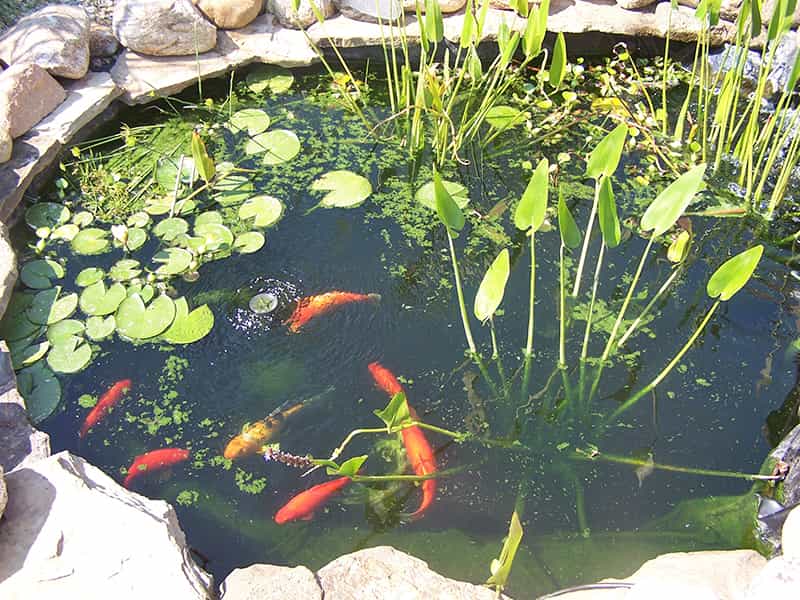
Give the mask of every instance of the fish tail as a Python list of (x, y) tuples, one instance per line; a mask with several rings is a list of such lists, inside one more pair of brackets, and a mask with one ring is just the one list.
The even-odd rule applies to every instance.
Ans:
[(321, 400), (336, 390), (335, 386), (330, 385), (321, 392), (317, 394), (313, 395), (302, 400), (299, 404), (304, 407), (309, 406)]
[(367, 296), (368, 301), (370, 301), (376, 303), (380, 303), (382, 299), (381, 295), (377, 293), (371, 293), (367, 294)]

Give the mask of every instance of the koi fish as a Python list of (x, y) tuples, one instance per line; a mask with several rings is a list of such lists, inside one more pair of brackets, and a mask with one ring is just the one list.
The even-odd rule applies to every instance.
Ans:
[(316, 510), (347, 485), (352, 480), (348, 477), (342, 477), (314, 486), (296, 495), (275, 514), (274, 520), (278, 525), (297, 520), (311, 520)]
[[(437, 467), (433, 451), (421, 428), (416, 425), (402, 430), (401, 434), (408, 458), (414, 472), (418, 476), (428, 475), (436, 472)], [(387, 393), (390, 397), (404, 391), (400, 383), (391, 371), (376, 361), (367, 366), (378, 387)], [(424, 512), (434, 502), (437, 486), (435, 478), (422, 481), (422, 500), (417, 510), (409, 516), (413, 519), (420, 518)], [(418, 420), (418, 415), (411, 405), (406, 402), (412, 420)]]
[(259, 453), (265, 445), (269, 443), (279, 435), (288, 419), (334, 390), (332, 386), (321, 393), (294, 404), (289, 401), (284, 403), (274, 410), (262, 420), (244, 426), (241, 433), (232, 439), (225, 448), (223, 455), (226, 459), (233, 460), (252, 454)]
[(184, 449), (176, 448), (165, 448), (152, 451), (135, 457), (131, 465), (128, 470), (128, 473), (123, 483), (124, 487), (129, 488), (134, 479), (146, 472), (158, 470), (169, 467), (189, 459), (189, 451)]
[(84, 438), (91, 428), (104, 418), (119, 401), (124, 393), (131, 389), (132, 381), (129, 379), (124, 379), (117, 382), (105, 393), (101, 397), (95, 406), (87, 416), (79, 432), (79, 437)]
[(343, 305), (355, 302), (379, 302), (382, 297), (378, 294), (364, 294), (340, 291), (332, 291), (318, 295), (306, 297), (300, 300), (292, 315), (284, 322), (292, 333), (296, 333), (309, 322), (316, 317), (330, 312)]

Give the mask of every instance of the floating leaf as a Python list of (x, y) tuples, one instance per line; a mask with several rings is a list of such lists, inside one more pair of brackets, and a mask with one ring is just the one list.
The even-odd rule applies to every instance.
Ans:
[(83, 334), (85, 328), (83, 322), (75, 319), (66, 319), (55, 323), (47, 328), (46, 336), (51, 345), (58, 345), (72, 336), (79, 336)]
[(153, 229), (153, 234), (164, 241), (171, 241), (179, 235), (186, 233), (189, 229), (189, 225), (187, 221), (178, 217), (163, 219)]
[(86, 334), (91, 340), (98, 341), (102, 340), (110, 336), (114, 331), (116, 327), (116, 323), (114, 315), (110, 315), (104, 318), (99, 316), (89, 317), (86, 322)]
[(490, 108), (486, 113), (485, 120), (490, 126), (496, 129), (505, 129), (513, 127), (522, 123), (526, 117), (525, 113), (513, 107), (504, 105), (498, 105)]
[(167, 295), (161, 295), (156, 298), (146, 307), (140, 295), (134, 294), (125, 299), (120, 305), (115, 316), (117, 329), (120, 334), (133, 339), (146, 339), (154, 337), (164, 332), (171, 324), (175, 315), (175, 304)]
[(70, 223), (59, 226), (53, 230), (50, 237), (55, 240), (59, 240), (70, 241), (79, 233), (80, 229), (77, 225)]
[(239, 216), (242, 220), (253, 219), (252, 227), (270, 227), (279, 221), (283, 213), (284, 207), (283, 203), (279, 199), (266, 195), (259, 195), (249, 199), (242, 204), (239, 209)]
[(76, 336), (70, 336), (62, 340), (51, 348), (47, 358), (47, 363), (54, 372), (59, 373), (74, 373), (79, 371), (86, 367), (91, 359), (92, 353), (91, 346), (80, 337)]
[(587, 158), (586, 176), (591, 178), (598, 179), (602, 176), (611, 177), (615, 172), (620, 161), (625, 142), (627, 137), (628, 129), (626, 124), (620, 123), (617, 127), (607, 134), (597, 145)]
[(81, 211), (76, 213), (72, 216), (72, 222), (79, 227), (85, 227), (91, 224), (94, 220), (94, 216), (91, 212), (85, 211)]
[(268, 165), (279, 165), (292, 159), (300, 152), (301, 146), (300, 141), (295, 133), (291, 131), (279, 129), (266, 132), (257, 136), (259, 139), (258, 145), (264, 148), (260, 151), (266, 151), (262, 160), (263, 164)]
[(110, 314), (116, 311), (120, 304), (126, 297), (126, 291), (123, 285), (119, 283), (115, 283), (107, 289), (103, 281), (98, 281), (84, 289), (80, 297), (80, 308), (85, 314), (93, 316), (102, 316)]
[(250, 136), (254, 136), (267, 130), (271, 122), (269, 115), (261, 109), (244, 109), (236, 112), (230, 117), (229, 124), (233, 130), (246, 130)]
[(465, 219), (461, 210), (457, 205), (443, 184), (438, 172), (434, 170), (434, 191), (437, 213), (441, 222), (450, 230), (460, 231), (463, 227), (465, 223)]
[(138, 277), (142, 271), (139, 261), (134, 259), (121, 259), (110, 268), (109, 275), (114, 281), (127, 281)]
[(32, 322), (27, 316), (27, 312), (23, 312), (16, 314), (6, 314), (3, 320), (2, 326), (0, 329), (0, 337), (10, 342), (33, 336), (38, 337), (41, 330), (41, 325)]
[(222, 215), (216, 211), (207, 211), (197, 215), (194, 223), (195, 227), (202, 225), (206, 223), (222, 223), (223, 219)]
[(60, 383), (51, 370), (42, 363), (37, 364), (23, 370), (17, 376), (19, 392), (24, 398), (28, 415), (33, 424), (37, 424), (54, 413), (61, 400), (61, 387)]
[(763, 245), (757, 245), (729, 259), (716, 270), (709, 280), (707, 286), (707, 294), (712, 298), (718, 298), (723, 301), (727, 301), (743, 287), (749, 280), (758, 264), (763, 253)]
[(261, 232), (255, 231), (251, 231), (240, 234), (236, 237), (233, 243), (233, 249), (242, 254), (247, 254), (255, 252), (262, 248), (265, 242), (265, 237)]
[(227, 249), (232, 246), (234, 237), (232, 233), (225, 225), (214, 223), (208, 223), (195, 227), (195, 233), (206, 240), (205, 246), (208, 251), (214, 251), (222, 249)]
[(485, 274), (477, 292), (474, 303), (474, 313), (477, 319), (482, 322), (492, 318), (502, 301), (510, 272), (510, 262), (508, 249), (502, 249)]
[(50, 347), (49, 341), (43, 341), (17, 349), (11, 349), (11, 359), (13, 368), (17, 370), (35, 363), (44, 357)]
[(155, 272), (160, 275), (165, 276), (176, 275), (186, 270), (189, 266), (192, 260), (192, 254), (187, 250), (180, 248), (167, 248), (160, 251), (153, 256), (153, 261), (157, 263), (161, 263)]
[(209, 307), (205, 304), (189, 312), (186, 299), (182, 297), (175, 301), (175, 316), (172, 324), (163, 335), (166, 341), (176, 344), (188, 344), (196, 342), (206, 336), (213, 329), (214, 317)]
[(541, 159), (533, 173), (514, 214), (514, 222), (516, 227), (521, 230), (526, 231), (530, 228), (534, 231), (538, 230), (544, 221), (547, 205), (549, 164), (547, 158)]
[(155, 292), (155, 288), (151, 285), (148, 284), (143, 286), (138, 283), (130, 284), (126, 291), (126, 295), (130, 296), (134, 294), (139, 294), (145, 303), (149, 302), (154, 296)]
[(88, 267), (79, 272), (75, 280), (76, 285), (82, 287), (86, 287), (100, 281), (105, 276), (105, 272), (101, 269), (96, 267)]
[(167, 214), (171, 211), (175, 214), (182, 215), (188, 214), (194, 211), (196, 207), (194, 200), (177, 200), (176, 202), (171, 194), (164, 196), (147, 198), (144, 210), (151, 215), (157, 216)]
[(25, 216), (26, 223), (33, 229), (46, 228), (53, 229), (69, 221), (71, 214), (68, 208), (60, 204), (49, 202), (38, 202), (27, 209)]
[(58, 262), (47, 259), (36, 260), (26, 263), (22, 268), (20, 272), (20, 277), (23, 283), (27, 286), (34, 289), (44, 289), (52, 287), (53, 280), (63, 278), (65, 273), (63, 267)]
[[(181, 171), (180, 183), (187, 185), (191, 185), (196, 181), (197, 177), (194, 161), (192, 157), (184, 156), (182, 164), (180, 158), (166, 157), (162, 157), (156, 162), (155, 179), (162, 191), (172, 194), (175, 190), (176, 181), (178, 177), (178, 170), (180, 165)], [(151, 214), (157, 214), (146, 209)]]
[(393, 396), (387, 405), (383, 410), (376, 410), (372, 412), (382, 420), (383, 420), (389, 430), (411, 421), (411, 417), (405, 395), (402, 391)]
[(173, 242), (180, 246), (188, 249), (195, 253), (202, 253), (206, 251), (206, 238), (199, 236), (195, 236), (183, 235), (185, 236), (180, 236)]
[(109, 232), (105, 230), (97, 228), (87, 228), (80, 231), (71, 241), (71, 247), (75, 253), (83, 255), (94, 255), (106, 252), (110, 247), (110, 243), (108, 238)]
[(687, 254), (691, 237), (690, 233), (683, 229), (678, 236), (674, 239), (668, 248), (667, 255), (668, 260), (673, 263), (679, 263), (683, 261)]
[(126, 246), (127, 250), (134, 251), (140, 248), (148, 239), (147, 233), (144, 229), (136, 227), (128, 229), (128, 238)]
[(144, 228), (150, 223), (151, 219), (149, 214), (143, 211), (139, 211), (130, 216), (125, 223), (129, 226), (127, 227), (138, 228)]
[(581, 243), (581, 234), (567, 205), (560, 190), (559, 190), (558, 213), (559, 229), (562, 241), (565, 246), (569, 248), (575, 248)]
[(659, 194), (646, 210), (641, 220), (641, 228), (645, 231), (653, 230), (652, 237), (657, 237), (669, 229), (675, 223), (691, 202), (703, 184), (703, 178), (706, 166), (704, 163), (693, 168), (682, 175)]
[(598, 210), (599, 222), (603, 239), (608, 248), (614, 248), (620, 243), (621, 237), (621, 228), (617, 213), (616, 206), (611, 180), (609, 176), (604, 176), (595, 184), (600, 186), (598, 194)]
[(259, 65), (250, 72), (246, 78), (246, 84), (251, 91), (257, 94), (261, 94), (268, 90), (274, 94), (284, 93), (290, 89), (294, 81), (294, 77), (291, 71), (282, 67), (275, 65)]
[(215, 176), (215, 163), (208, 153), (205, 144), (197, 131), (193, 131), (191, 138), (191, 149), (194, 162), (198, 172), (204, 181), (207, 183)]
[[(469, 203), (469, 193), (466, 187), (457, 182), (443, 180), (442, 183), (447, 191), (460, 209), (464, 209)], [(434, 182), (430, 181), (419, 188), (415, 195), (416, 201), (428, 208), (432, 210), (436, 210), (436, 203), (434, 186)]]
[(27, 316), (30, 321), (42, 325), (49, 325), (66, 318), (73, 314), (78, 305), (78, 295), (73, 293), (60, 297), (62, 286), (55, 286), (57, 287), (42, 291), (36, 294), (30, 307), (27, 312)]
[(327, 208), (352, 208), (364, 202), (372, 192), (372, 186), (367, 178), (346, 170), (336, 170), (325, 173), (311, 184), (311, 189), (315, 191), (328, 191), (319, 204)]
[(240, 175), (230, 175), (216, 182), (213, 187), (214, 193), (214, 199), (223, 206), (229, 206), (241, 203), (253, 194), (254, 188), (252, 183), (246, 176)]

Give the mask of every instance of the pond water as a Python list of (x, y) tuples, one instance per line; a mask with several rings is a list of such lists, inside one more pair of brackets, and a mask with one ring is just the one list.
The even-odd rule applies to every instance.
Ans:
[[(132, 344), (116, 337), (100, 342), (87, 369), (60, 378), (63, 389), (59, 410), (39, 425), (51, 435), (53, 450), (79, 453), (121, 482), (134, 456), (169, 445), (191, 450), (190, 461), (137, 478), (134, 490), (175, 503), (189, 542), (214, 575), (221, 578), (234, 568), (260, 562), (318, 567), (344, 552), (385, 542), (418, 555), (446, 575), (483, 583), (498, 552), (521, 489), (525, 499), (522, 519), (525, 535), (508, 590), (528, 596), (607, 575), (625, 575), (658, 552), (746, 545), (736, 523), (721, 524), (723, 514), (745, 515), (752, 504), (747, 481), (569, 459), (572, 450), (596, 446), (604, 453), (706, 469), (757, 472), (770, 446), (762, 430), (768, 415), (785, 401), (795, 384), (796, 303), (788, 270), (770, 256), (763, 259), (754, 279), (719, 311), (676, 371), (649, 397), (602, 435), (591, 425), (657, 374), (687, 339), (709, 306), (704, 283), (720, 263), (753, 243), (753, 221), (691, 217), (694, 242), (684, 271), (643, 329), (628, 342), (622, 359), (606, 369), (588, 415), (543, 412), (541, 404), (558, 405), (565, 397), (561, 376), (554, 369), (558, 356), (559, 231), (537, 233), (536, 337), (529, 390), (520, 392), (528, 306), (529, 251), (501, 203), (520, 197), (530, 175), (522, 162), (572, 151), (563, 176), (569, 202), (582, 229), (587, 221), (593, 188), (581, 178), (584, 129), (576, 128), (546, 148), (532, 148), (525, 134), (509, 133), (487, 149), (479, 161), (445, 175), (462, 181), (470, 191), (470, 229), (456, 240), (469, 308), (484, 270), (503, 245), (512, 248), (511, 277), (496, 327), (509, 394), (491, 387), (466, 355), (445, 235), (433, 212), (415, 203), (414, 190), (430, 179), (430, 169), (409, 163), (404, 150), (377, 140), (367, 127), (314, 92), (319, 81), (312, 73), (283, 95), (241, 97), (239, 107), (262, 107), (278, 125), (296, 132), (303, 150), (292, 162), (257, 168), (253, 191), (281, 198), (286, 207), (282, 220), (265, 231), (266, 245), (256, 252), (202, 264), (197, 281), (171, 280), (174, 296), (185, 296), (191, 308), (207, 303), (215, 317), (211, 333), (192, 345)], [(309, 520), (277, 526), (272, 517), (295, 493), (328, 479), (321, 469), (302, 479), (299, 471), (255, 455), (230, 462), (221, 458), (224, 447), (246, 424), (259, 420), (286, 401), (297, 402), (335, 388), (288, 419), (279, 439), (282, 451), (325, 458), (353, 428), (381, 426), (373, 411), (385, 407), (387, 395), (376, 387), (366, 365), (377, 360), (401, 378), (411, 403), (426, 423), (494, 438), (518, 437), (520, 446), (505, 448), (473, 442), (460, 444), (428, 431), (440, 469), (454, 471), (439, 480), (436, 500), (419, 521), (402, 518), (420, 503), (420, 491), (407, 483), (392, 489), (395, 505), (375, 486), (351, 485)], [(619, 305), (646, 242), (635, 232), (609, 255), (600, 287), (590, 355), (600, 355), (612, 317), (603, 312)], [(312, 181), (331, 169), (347, 169), (368, 177), (375, 192), (364, 204), (351, 210), (316, 208), (320, 194), (309, 189)], [(332, 290), (380, 294), (380, 302), (353, 303), (314, 320), (295, 335), (282, 323), (298, 299)], [(636, 181), (639, 156), (628, 156), (617, 172), (621, 216), (636, 216), (666, 183)], [(366, 435), (355, 438), (345, 455), (369, 454), (365, 473), (390, 473), (403, 452), (398, 436)], [(89, 410), (78, 399), (98, 395), (123, 378), (132, 380), (132, 390), (83, 440), (77, 434)], [(119, 117), (130, 126), (161, 121), (185, 136), (203, 112), (179, 106), (180, 119), (162, 102), (159, 111), (137, 108)], [(51, 244), (45, 252), (67, 259), (64, 289), (80, 291), (74, 277), (89, 265), (108, 268), (124, 255), (119, 248), (99, 256), (72, 256), (66, 244)], [(652, 294), (671, 273), (665, 247), (656, 245), (640, 284)], [(574, 320), (567, 349), (569, 381), (576, 387), (584, 321)], [(204, 134), (211, 155), (219, 156), (242, 142), (217, 128)], [(711, 496), (741, 496), (698, 512), (693, 509), (665, 518), (680, 502)], [(275, 292), (280, 305), (274, 314), (257, 315), (248, 308), (250, 297), (265, 290)], [(472, 324), (494, 385), (502, 378), (491, 356), (489, 329)], [(160, 244), (152, 237), (134, 256), (151, 257)], [(589, 267), (577, 302), (586, 304), (592, 279)], [(32, 237), (23, 224), (16, 232), (21, 250)], [(575, 497), (583, 493), (586, 522), (579, 522)], [(203, 84), (208, 98), (228, 84)], [(636, 296), (631, 314), (637, 314), (648, 299)], [(569, 263), (571, 284), (578, 251)]]

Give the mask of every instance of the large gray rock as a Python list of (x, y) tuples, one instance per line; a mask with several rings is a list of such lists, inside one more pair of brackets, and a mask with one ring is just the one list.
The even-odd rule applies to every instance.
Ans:
[[(724, 19), (730, 21), (735, 21), (738, 16), (740, 7), (743, 1), (744, 0), (722, 0), (720, 7), (720, 16)], [(678, 4), (694, 8), (698, 7), (699, 1), (697, 0), (678, 0)]]
[(781, 544), (783, 557), (800, 560), (800, 508), (797, 507), (792, 509), (783, 525), (782, 532), (782, 542)]
[(0, 164), (7, 162), (11, 158), (13, 147), (13, 142), (10, 134), (8, 122), (4, 118), (0, 123)]
[(402, 0), (334, 0), (337, 7), (342, 14), (353, 19), (370, 22), (391, 22), (397, 20), (401, 15), (403, 11), (403, 4)]
[(196, 9), (191, 0), (116, 0), (112, 27), (115, 35), (122, 45), (132, 50), (146, 55), (161, 56), (186, 56), (208, 51), (216, 45), (216, 28)]
[(104, 58), (114, 56), (119, 50), (119, 43), (109, 25), (103, 25), (96, 23), (92, 23), (90, 28), (89, 47), (91, 57)]
[(0, 58), (8, 64), (35, 63), (54, 75), (67, 78), (78, 79), (85, 75), (89, 66), (89, 17), (82, 8), (65, 5), (52, 5), (41, 9), (23, 18), (0, 38)]
[(800, 558), (795, 557), (791, 558), (780, 556), (771, 560), (767, 564), (751, 581), (744, 595), (744, 600), (786, 600), (800, 598)]
[[(452, 13), (461, 10), (466, 4), (466, 0), (440, 0), (439, 3), (442, 13)], [(408, 13), (415, 13), (417, 6), (419, 4), (420, 12), (425, 13), (424, 8), (425, 0), (403, 0), (403, 8)]]
[[(315, 14), (311, 7), (311, 0), (301, 0), (297, 11), (294, 10), (292, 0), (267, 0), (267, 11), (275, 16), (281, 24), (287, 27), (298, 28), (307, 28), (318, 20)], [(314, 0), (316, 8), (327, 18), (335, 13), (336, 9), (332, 0)]]
[(293, 568), (261, 564), (257, 564), (241, 569), (235, 569), (224, 581), (221, 586), (221, 600), (323, 600), (323, 593), (313, 573), (308, 568), (301, 566)]
[(9, 233), (5, 223), (0, 223), (0, 319), (1, 319), (8, 305), (18, 276), (16, 256), (9, 238)]
[(0, 120), (7, 123), (10, 136), (16, 138), (24, 134), (51, 112), (65, 99), (66, 93), (59, 83), (41, 67), (35, 64), (17, 64), (0, 73)]
[(204, 600), (212, 598), (211, 578), (193, 562), (173, 509), (164, 501), (147, 499), (124, 489), (105, 474), (79, 457), (63, 452), (7, 475), (9, 501), (4, 519), (0, 526), (0, 597), (6, 600), (53, 599), (159, 599)]
[(234, 29), (244, 27), (254, 20), (258, 15), (263, 7), (264, 0), (193, 0), (194, 3), (203, 13), (210, 20), (218, 27), (224, 29)]
[(616, 0), (617, 4), (623, 8), (629, 10), (633, 10), (645, 7), (653, 4), (659, 0)]
[(0, 465), (0, 519), (1, 519), (5, 510), (7, 503), (8, 498), (3, 469)]

